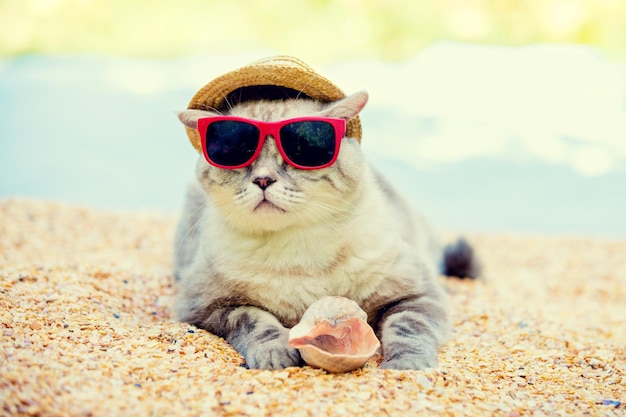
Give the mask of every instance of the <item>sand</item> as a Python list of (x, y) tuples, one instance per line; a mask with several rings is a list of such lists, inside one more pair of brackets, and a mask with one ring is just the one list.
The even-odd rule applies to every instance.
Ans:
[(377, 369), (380, 357), (373, 358), (364, 368), (347, 374), (331, 374), (309, 367), (272, 371), (249, 370), (242, 366), (243, 360), (223, 339), (173, 319), (171, 307), (175, 286), (171, 273), (171, 244), (176, 216), (154, 213), (114, 213), (44, 201), (0, 199), (0, 415), (85, 416), (228, 416), (293, 416), (538, 415), (626, 415), (626, 241), (570, 237), (552, 237), (491, 234), (468, 235), (484, 258), (485, 276), (475, 281), (441, 278), (450, 295), (454, 332), (440, 353), (437, 368), (423, 371), (393, 371)]

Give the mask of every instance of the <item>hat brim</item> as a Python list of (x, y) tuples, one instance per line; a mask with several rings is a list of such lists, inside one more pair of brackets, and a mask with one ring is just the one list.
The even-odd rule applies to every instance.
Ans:
[[(228, 107), (227, 97), (233, 92), (241, 88), (259, 86), (274, 86), (294, 90), (302, 93), (310, 98), (325, 102), (332, 102), (347, 97), (342, 90), (327, 79), (317, 73), (307, 65), (296, 58), (287, 56), (277, 56), (258, 61), (249, 65), (230, 72), (216, 78), (200, 89), (193, 97), (188, 105), (188, 109), (211, 110), (220, 110)], [(347, 136), (361, 141), (362, 131), (360, 120), (358, 116), (347, 122)], [(200, 137), (196, 129), (186, 128), (191, 144), (201, 153)]]

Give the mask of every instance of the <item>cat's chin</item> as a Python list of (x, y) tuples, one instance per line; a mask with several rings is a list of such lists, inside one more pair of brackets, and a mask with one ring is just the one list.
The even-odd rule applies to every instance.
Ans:
[(295, 219), (287, 210), (265, 199), (258, 203), (243, 216), (239, 217), (237, 223), (242, 231), (253, 233), (258, 233), (277, 232), (292, 227)]
[(276, 205), (275, 204), (268, 200), (264, 199), (256, 205), (253, 211), (258, 213), (271, 212), (282, 213), (286, 213), (286, 210)]

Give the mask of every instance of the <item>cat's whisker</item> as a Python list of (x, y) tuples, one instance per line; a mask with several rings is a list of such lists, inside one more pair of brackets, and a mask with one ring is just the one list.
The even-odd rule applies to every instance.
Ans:
[(218, 115), (224, 115), (224, 113), (220, 110), (214, 107), (209, 107), (206, 109)]
[[(350, 214), (342, 213), (338, 213), (335, 208), (331, 205), (319, 202), (307, 202), (306, 206), (309, 209), (305, 211), (298, 211), (297, 214), (299, 220), (302, 224), (313, 223), (323, 223), (330, 231), (334, 232), (340, 229), (340, 226), (343, 222), (344, 218), (350, 217)], [(331, 218), (335, 218), (335, 221), (331, 222), (327, 221)]]
[(307, 213), (307, 215), (315, 215), (327, 217), (324, 215), (336, 215), (342, 213), (337, 211), (337, 208), (331, 204), (326, 203), (321, 201), (310, 201), (306, 203), (305, 202), (305, 206), (312, 209), (311, 213)]
[(233, 107), (232, 103), (229, 100), (228, 96), (224, 94), (224, 93), (220, 91), (220, 94), (224, 100), (224, 102), (226, 105), (229, 111), (232, 111)]
[[(191, 225), (189, 227), (182, 237), (179, 238), (175, 249), (177, 252), (181, 249), (183, 245), (194, 230), (198, 227), (202, 220), (202, 216), (199, 216), (197, 220)], [(195, 215), (202, 211), (208, 206), (204, 203), (192, 212), (186, 216), (186, 220), (192, 219)]]
[(337, 205), (332, 205), (328, 203), (324, 203), (319, 200), (328, 200), (332, 201), (341, 205), (343, 210), (347, 210), (354, 214), (359, 212), (362, 208), (355, 202), (348, 201), (342, 196), (335, 195), (327, 192), (316, 192), (314, 191), (309, 193), (309, 202), (313, 201), (320, 204), (325, 204), (337, 211)]

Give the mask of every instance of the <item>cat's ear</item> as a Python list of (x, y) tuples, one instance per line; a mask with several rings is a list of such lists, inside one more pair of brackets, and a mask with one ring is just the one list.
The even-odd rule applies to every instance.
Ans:
[(368, 94), (364, 89), (343, 99), (332, 103), (321, 112), (321, 116), (339, 118), (349, 120), (357, 116), (365, 106), (368, 100)]
[(215, 115), (212, 112), (194, 109), (188, 109), (178, 113), (178, 118), (183, 124), (189, 128), (193, 129), (197, 129), (197, 123), (198, 119), (205, 117), (211, 116)]

